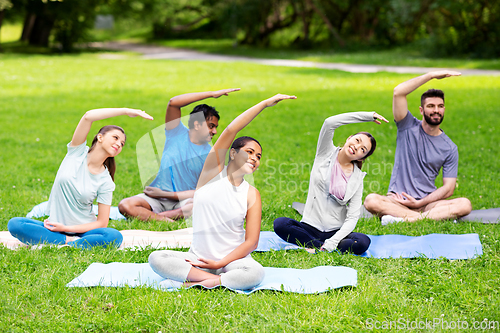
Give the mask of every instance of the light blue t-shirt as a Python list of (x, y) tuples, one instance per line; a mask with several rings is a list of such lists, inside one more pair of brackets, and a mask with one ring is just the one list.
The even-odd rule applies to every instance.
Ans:
[(107, 169), (99, 174), (95, 175), (88, 170), (87, 156), (89, 148), (85, 142), (78, 146), (72, 147), (68, 144), (68, 152), (61, 164), (57, 173), (50, 195), (48, 203), (48, 209), (49, 221), (61, 223), (65, 225), (76, 225), (88, 223), (96, 221), (96, 215), (92, 212), (92, 207), (94, 200), (101, 204), (111, 205), (112, 201), (112, 195), (115, 188), (115, 185)]
[(212, 147), (207, 143), (200, 145), (192, 143), (189, 138), (189, 131), (185, 125), (181, 123), (172, 130), (165, 130), (166, 139), (160, 165), (160, 169), (156, 177), (150, 185), (165, 191), (176, 192), (195, 189), (206, 158)]
[(406, 117), (400, 121), (396, 122), (398, 130), (397, 135), (397, 143), (395, 155), (395, 162), (388, 191), (398, 193), (405, 192), (417, 199), (421, 199), (436, 190), (435, 180), (439, 173), (441, 166), (443, 169), (443, 178), (456, 178), (458, 171), (458, 162), (459, 158), (457, 146), (452, 141), (444, 132), (437, 136), (431, 136), (424, 131), (421, 125), (422, 121), (417, 119), (408, 111)]

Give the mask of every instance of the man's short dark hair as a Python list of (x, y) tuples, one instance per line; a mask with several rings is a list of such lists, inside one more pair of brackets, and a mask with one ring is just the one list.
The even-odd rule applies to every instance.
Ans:
[(441, 98), (443, 101), (444, 104), (444, 93), (442, 90), (436, 89), (430, 89), (428, 90), (422, 94), (421, 99), (421, 106), (424, 107), (424, 103), (426, 98), (437, 97)]
[(213, 116), (220, 120), (220, 116), (219, 114), (214, 107), (212, 107), (206, 104), (201, 104), (196, 106), (190, 114), (190, 117), (188, 123), (189, 129), (195, 128), (194, 127), (194, 123), (195, 121), (202, 122), (201, 119), (199, 112), (203, 112), (204, 120), (206, 121)]

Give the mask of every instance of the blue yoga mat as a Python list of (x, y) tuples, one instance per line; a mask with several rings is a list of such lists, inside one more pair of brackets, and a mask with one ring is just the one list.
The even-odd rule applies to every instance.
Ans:
[[(346, 286), (357, 286), (357, 270), (341, 266), (320, 266), (309, 269), (277, 268), (265, 267), (265, 278), (261, 284), (250, 290), (232, 290), (238, 293), (249, 294), (259, 290), (272, 290), (308, 294), (324, 292)], [(91, 287), (96, 286), (119, 287), (133, 287), (144, 286), (169, 291), (179, 290), (181, 283), (162, 278), (153, 271), (148, 264), (124, 263), (115, 262), (110, 264), (93, 263), (79, 276), (68, 283), (66, 287)]]
[[(28, 218), (39, 218), (49, 215), (45, 213), (48, 205), (48, 201), (45, 201), (35, 206), (26, 216)], [(112, 220), (119, 220), (126, 219), (126, 217), (121, 214), (118, 209), (118, 207), (112, 206), (110, 210), (110, 215), (109, 219)], [(98, 215), (98, 207), (97, 205), (93, 205), (93, 210), (94, 214)]]
[[(478, 234), (464, 234), (460, 235), (440, 234), (430, 234), (421, 236), (389, 235), (383, 235), (379, 236), (367, 235), (372, 240), (369, 249), (361, 255), (362, 257), (381, 258), (408, 258), (423, 257), (433, 259), (443, 257), (449, 259), (471, 259), (476, 257), (482, 255), (482, 246)], [(273, 232), (267, 231), (261, 232), (258, 246), (255, 251), (265, 252), (271, 250), (283, 250), (300, 249), (299, 246), (286, 242)]]

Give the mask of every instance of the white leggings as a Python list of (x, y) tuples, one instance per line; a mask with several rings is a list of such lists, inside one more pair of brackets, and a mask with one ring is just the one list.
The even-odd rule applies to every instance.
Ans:
[[(201, 269), (210, 273), (221, 276), (221, 284), (229, 288), (245, 290), (256, 286), (261, 283), (264, 277), (264, 270), (262, 266), (250, 256), (236, 260), (217, 270), (207, 269)], [(149, 264), (156, 273), (163, 277), (182, 282), (186, 281), (189, 271), (193, 266), (186, 261), (186, 259), (196, 261), (199, 257), (190, 252), (184, 252), (168, 250), (154, 251), (149, 257)]]

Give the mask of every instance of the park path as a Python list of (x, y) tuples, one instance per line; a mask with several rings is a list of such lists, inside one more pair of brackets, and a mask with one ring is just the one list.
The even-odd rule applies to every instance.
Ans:
[[(124, 51), (130, 51), (142, 54), (142, 58), (147, 59), (191, 60), (198, 60), (224, 62), (248, 62), (266, 65), (292, 67), (319, 68), (333, 70), (339, 70), (354, 73), (370, 73), (383, 72), (424, 74), (430, 71), (442, 69), (442, 68), (399, 66), (369, 65), (355, 64), (331, 63), (324, 63), (308, 61), (281, 59), (266, 59), (245, 57), (241, 56), (221, 55), (204, 53), (192, 50), (174, 48), (126, 42), (106, 42), (102, 43), (92, 43), (93, 47), (111, 50)], [(465, 75), (483, 75), (500, 76), (500, 70), (462, 69), (455, 69)], [(108, 55), (103, 55), (103, 57), (113, 57)]]

